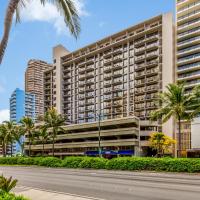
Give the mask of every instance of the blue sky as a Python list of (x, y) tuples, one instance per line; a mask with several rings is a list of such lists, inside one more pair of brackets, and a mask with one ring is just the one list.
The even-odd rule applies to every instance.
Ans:
[[(69, 35), (67, 28), (64, 27), (62, 19), (58, 14), (56, 10), (48, 4), (45, 10), (39, 7), (39, 0), (33, 0), (34, 2), (27, 9), (22, 11), (22, 22), (18, 25), (13, 24), (8, 46), (2, 65), (0, 67), (0, 122), (8, 117), (9, 102), (9, 98), (13, 90), (17, 87), (24, 88), (24, 73), (29, 59), (41, 59), (50, 63), (52, 55), (52, 47), (58, 44), (63, 44), (68, 50), (72, 51), (102, 38), (116, 32), (154, 16), (168, 12), (174, 12), (175, 8), (175, 0), (75, 0), (81, 19), (81, 28), (82, 30), (79, 38), (77, 41)], [(0, 7), (1, 16), (4, 16), (4, 15), (8, 0), (2, 0)], [(0, 37), (2, 36), (3, 28), (3, 17), (0, 17)]]

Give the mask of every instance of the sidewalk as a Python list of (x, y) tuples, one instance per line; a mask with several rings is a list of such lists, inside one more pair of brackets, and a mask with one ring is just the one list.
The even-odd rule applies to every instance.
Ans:
[(104, 199), (100, 199), (88, 197), (82, 197), (77, 195), (69, 194), (60, 193), (49, 191), (44, 190), (36, 189), (25, 187), (20, 186), (15, 189), (14, 192), (17, 195), (22, 195), (30, 199), (31, 200), (102, 200)]

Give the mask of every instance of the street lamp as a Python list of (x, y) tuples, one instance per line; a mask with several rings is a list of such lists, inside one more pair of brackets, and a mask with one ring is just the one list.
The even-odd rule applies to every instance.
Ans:
[(98, 113), (98, 149), (99, 157), (102, 157), (101, 146), (101, 129), (100, 124), (101, 126), (100, 122), (101, 124), (101, 113)]

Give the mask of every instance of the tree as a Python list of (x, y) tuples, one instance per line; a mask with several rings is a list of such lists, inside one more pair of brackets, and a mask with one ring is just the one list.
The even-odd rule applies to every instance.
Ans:
[(29, 148), (29, 156), (31, 156), (31, 144), (34, 140), (35, 139), (34, 134), (35, 127), (34, 123), (32, 119), (28, 117), (23, 117), (20, 121), (21, 125), (22, 124), (21, 128), (22, 127), (25, 134), (27, 134), (28, 138)]
[(44, 117), (45, 127), (52, 130), (50, 132), (50, 136), (52, 139), (52, 154), (54, 157), (54, 150), (55, 140), (59, 131), (64, 131), (62, 127), (65, 123), (66, 119), (60, 114), (58, 114), (57, 110), (55, 108), (51, 108), (45, 113)]
[(24, 153), (24, 148), (25, 144), (24, 141), (25, 131), (23, 127), (19, 125), (18, 124), (15, 128), (14, 137), (16, 142), (20, 145), (21, 150), (21, 154), (23, 157)]
[(42, 142), (43, 147), (42, 152), (42, 156), (44, 156), (44, 150), (45, 142), (47, 142), (49, 138), (49, 134), (47, 130), (47, 127), (45, 126), (41, 126), (37, 131), (36, 129), (36, 133), (35, 133)]
[(161, 107), (155, 111), (154, 110), (151, 114), (151, 119), (153, 120), (162, 119), (163, 124), (164, 123), (170, 119), (172, 117), (173, 117), (177, 120), (178, 124), (178, 141), (177, 156), (181, 158), (181, 120), (185, 120), (189, 121), (193, 119), (193, 117), (197, 115), (200, 112), (196, 111), (198, 110), (200, 105), (199, 102), (198, 98), (197, 98), (200, 93), (199, 92), (199, 88), (195, 88), (191, 93), (186, 94), (184, 84), (180, 83), (177, 84), (170, 84), (166, 87), (167, 91), (160, 94), (159, 93), (158, 100), (161, 105)]
[(171, 138), (172, 137), (167, 136), (163, 133), (159, 132), (154, 132), (156, 133), (152, 133), (149, 140), (150, 142), (150, 146), (157, 151), (157, 155), (158, 157), (163, 156), (165, 152), (163, 151), (169, 150), (169, 149), (172, 145), (176, 143), (176, 141)]
[(10, 144), (10, 154), (12, 158), (13, 155), (13, 146), (15, 139), (14, 135), (15, 133), (16, 123), (12, 121), (11, 122), (9, 121), (5, 121), (3, 125), (4, 125), (4, 129), (6, 130), (4, 130), (6, 133), (5, 138), (6, 136), (6, 142)]
[[(64, 20), (66, 24), (66, 25), (69, 29), (70, 33), (76, 38), (77, 38), (80, 32), (80, 26), (78, 13), (73, 1), (71, 0), (40, 0), (41, 4), (45, 6), (45, 3), (49, 2), (55, 5), (60, 13), (60, 14), (64, 16)], [(3, 35), (2, 39), (0, 43), (0, 65), (2, 62), (3, 58), (8, 41), (11, 28), (14, 15), (16, 12), (16, 22), (20, 22), (20, 9), (25, 6), (31, 1), (27, 0), (9, 0), (5, 16), (4, 23), (4, 28)]]
[(1, 124), (0, 127), (0, 141), (2, 148), (2, 153), (5, 158), (6, 155), (7, 146), (6, 143), (6, 133), (5, 128), (3, 124)]

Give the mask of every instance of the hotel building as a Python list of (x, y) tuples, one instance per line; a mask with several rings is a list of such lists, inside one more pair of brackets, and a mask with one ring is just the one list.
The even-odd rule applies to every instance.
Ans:
[[(200, 84), (200, 0), (176, 0), (176, 14), (177, 32), (176, 37), (177, 35), (177, 46), (176, 50), (177, 60), (177, 80), (185, 82), (186, 92), (190, 92), (194, 87)], [(192, 129), (190, 123), (182, 122), (182, 128), (184, 131), (182, 135), (182, 150), (187, 150), (191, 148), (191, 141), (195, 142), (195, 147), (197, 148), (196, 142), (197, 140), (197, 136), (195, 132), (198, 132), (199, 129), (195, 120)], [(195, 134), (193, 139), (191, 138), (193, 133)], [(198, 142), (200, 139), (198, 136)], [(200, 149), (200, 144), (199, 147)]]
[(41, 60), (31, 60), (28, 62), (28, 66), (25, 73), (25, 92), (30, 93), (35, 95), (35, 112), (36, 118), (37, 120), (38, 116), (42, 116), (44, 113), (44, 92), (43, 86), (44, 88), (43, 79), (44, 71), (51, 68), (53, 66)]
[[(76, 154), (83, 154), (84, 152), (97, 150), (98, 144), (98, 121), (103, 132), (108, 133), (105, 135), (101, 135), (102, 148), (108, 150), (132, 150), (141, 145), (142, 153), (146, 154), (148, 151), (148, 139), (150, 134), (154, 131), (162, 131), (172, 136), (174, 132), (172, 119), (162, 126), (159, 122), (150, 122), (150, 112), (161, 106), (155, 102), (158, 92), (164, 91), (166, 86), (174, 81), (174, 30), (173, 17), (171, 13), (160, 15), (117, 33), (78, 50), (73, 52), (70, 52), (60, 45), (54, 48), (54, 67), (44, 72), (44, 109), (46, 110), (53, 105), (59, 112), (67, 117), (68, 121), (71, 125), (66, 127), (68, 133), (57, 137), (57, 142), (56, 151), (58, 155)], [(132, 124), (140, 130), (137, 135), (130, 124), (125, 121), (129, 122), (134, 119), (138, 122)], [(35, 145), (33, 148), (36, 152), (41, 150), (41, 145)], [(45, 150), (51, 153), (51, 146), (46, 144)], [(122, 127), (127, 130), (115, 135)], [(83, 134), (80, 133), (82, 125), (86, 127)], [(104, 127), (100, 125), (107, 122), (112, 123)], [(85, 142), (89, 145), (84, 146)], [(123, 124), (119, 124), (120, 120)], [(79, 137), (75, 136), (79, 133)], [(114, 145), (118, 141), (118, 145)]]

